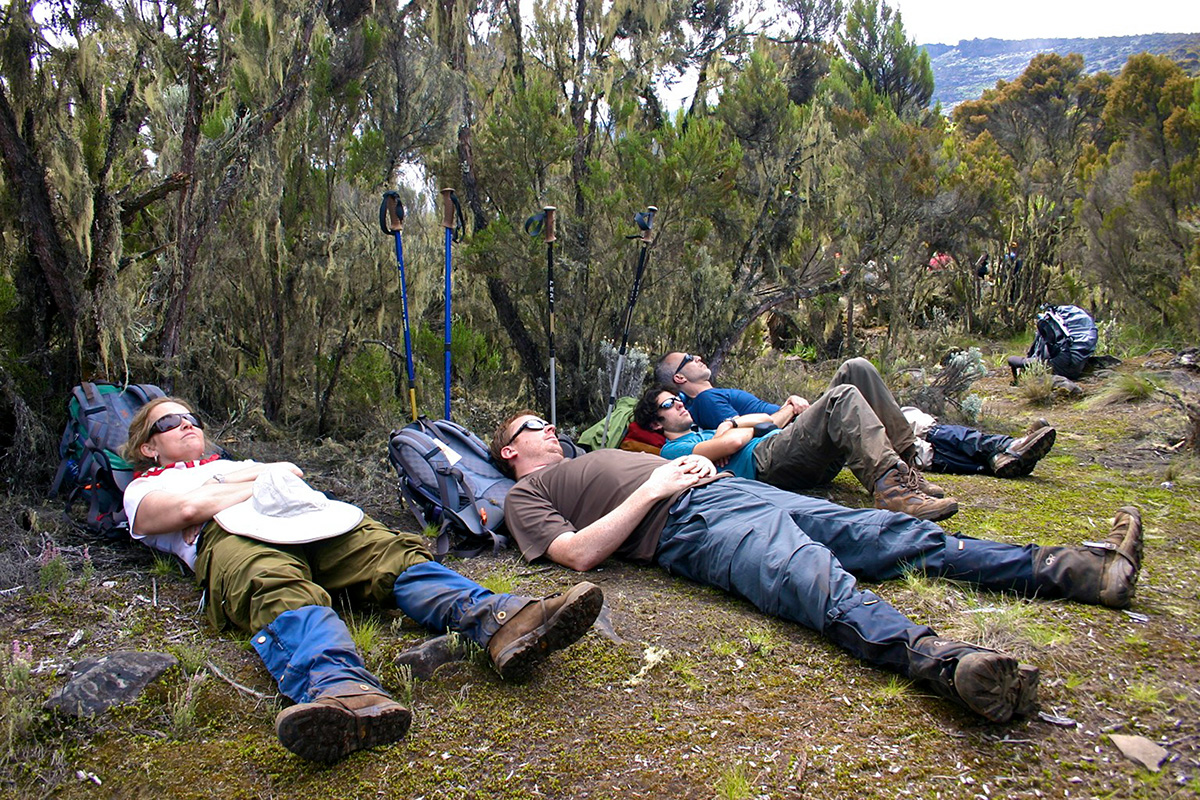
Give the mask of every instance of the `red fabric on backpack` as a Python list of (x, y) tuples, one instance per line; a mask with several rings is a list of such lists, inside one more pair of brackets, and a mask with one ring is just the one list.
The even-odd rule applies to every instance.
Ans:
[(666, 438), (661, 432), (648, 430), (639, 425), (636, 421), (630, 421), (625, 437), (625, 439), (649, 445), (653, 447), (661, 448), (666, 443)]

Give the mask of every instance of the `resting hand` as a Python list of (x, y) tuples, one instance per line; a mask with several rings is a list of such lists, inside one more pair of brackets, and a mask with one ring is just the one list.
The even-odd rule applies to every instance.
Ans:
[(654, 470), (643, 486), (657, 499), (666, 498), (693, 487), (702, 479), (714, 474), (717, 470), (707, 458), (692, 454), (675, 459)]
[(286, 470), (298, 477), (303, 477), (303, 470), (293, 463), (289, 462), (272, 462), (265, 465), (266, 469), (279, 469)]
[(702, 455), (696, 453), (692, 453), (675, 460), (680, 461), (682, 466), (688, 473), (696, 475), (700, 479), (714, 476), (717, 472), (717, 468), (710, 459)]
[(792, 407), (796, 416), (802, 413), (811, 405), (806, 399), (796, 395), (792, 395), (787, 398), (786, 403)]
[(196, 524), (185, 527), (182, 532), (184, 541), (189, 545), (195, 544), (198, 538), (203, 526), (202, 524)]
[(266, 463), (256, 463), (246, 467), (226, 473), (224, 477), (226, 483), (254, 482), (260, 475), (270, 470), (277, 469), (286, 470), (297, 476), (302, 478), (304, 473), (298, 466), (290, 462), (270, 462)]

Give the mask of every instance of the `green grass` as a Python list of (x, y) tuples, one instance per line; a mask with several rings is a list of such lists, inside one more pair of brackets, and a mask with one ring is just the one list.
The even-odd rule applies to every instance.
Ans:
[(1161, 387), (1161, 382), (1149, 373), (1138, 373), (1121, 373), (1115, 376), (1101, 392), (1084, 401), (1082, 405), (1084, 409), (1094, 409), (1100, 406), (1141, 403), (1152, 398)]
[(155, 553), (153, 557), (153, 563), (150, 571), (153, 576), (159, 578), (164, 578), (178, 574), (177, 563), (175, 557), (168, 555), (159, 553)]
[(168, 648), (168, 652), (178, 659), (180, 670), (186, 675), (191, 676), (203, 669), (210, 658), (208, 650), (203, 641), (194, 641), (192, 642), (182, 642), (174, 644)]
[(1040, 361), (1034, 361), (1025, 367), (1018, 376), (1018, 385), (1020, 393), (1029, 404), (1036, 406), (1048, 406), (1053, 402), (1054, 394), (1053, 373), (1045, 363)]
[(723, 657), (727, 657), (735, 655), (738, 651), (737, 645), (727, 640), (723, 640), (712, 644), (711, 643), (710, 648), (714, 654)]
[(1142, 682), (1138, 682), (1130, 685), (1127, 690), (1129, 699), (1134, 703), (1140, 707), (1155, 707), (1161, 705), (1163, 691), (1161, 687)]
[(907, 694), (913, 683), (897, 675), (888, 675), (887, 680), (879, 686), (875, 693), (880, 699), (889, 700), (893, 700), (902, 697)]
[(378, 617), (373, 615), (347, 613), (345, 616), (352, 640), (361, 657), (365, 660), (371, 657), (381, 643), (384, 625)]
[(752, 786), (744, 764), (740, 761), (723, 768), (719, 774), (715, 783), (716, 796), (722, 800), (746, 800), (752, 796)]
[(774, 650), (777, 645), (777, 640), (772, 631), (764, 627), (757, 627), (750, 629), (747, 633), (747, 639), (751, 647), (753, 652), (759, 655), (768, 655)]

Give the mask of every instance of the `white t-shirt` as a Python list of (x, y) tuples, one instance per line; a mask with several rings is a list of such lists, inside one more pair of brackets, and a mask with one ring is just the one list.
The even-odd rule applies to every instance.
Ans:
[(216, 474), (226, 474), (257, 463), (251, 460), (237, 461), (217, 459), (206, 463), (191, 461), (177, 463), (161, 470), (151, 470), (151, 474), (136, 478), (129, 484), (124, 494), (124, 507), (132, 537), (153, 549), (173, 554), (180, 558), (189, 568), (194, 570), (197, 556), (197, 545), (186, 543), (182, 531), (144, 536), (133, 532), (137, 510), (141, 501), (150, 493), (160, 491), (177, 494), (185, 494), (199, 487)]

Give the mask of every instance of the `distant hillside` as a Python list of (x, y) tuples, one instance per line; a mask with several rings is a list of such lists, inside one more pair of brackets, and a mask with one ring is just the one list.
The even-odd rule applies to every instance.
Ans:
[(1011, 40), (987, 39), (962, 40), (957, 45), (937, 44), (923, 45), (929, 54), (935, 81), (934, 102), (940, 102), (944, 112), (948, 113), (958, 103), (980, 97), (985, 89), (993, 88), (998, 80), (1013, 80), (1021, 74), (1035, 55), (1046, 52), (1082, 54), (1088, 73), (1106, 71), (1115, 74), (1119, 72), (1130, 55), (1142, 52), (1168, 55), (1176, 60), (1191, 74), (1200, 74), (1200, 33), (1188, 34), (1175, 33), (1116, 37), (1093, 38)]

